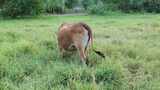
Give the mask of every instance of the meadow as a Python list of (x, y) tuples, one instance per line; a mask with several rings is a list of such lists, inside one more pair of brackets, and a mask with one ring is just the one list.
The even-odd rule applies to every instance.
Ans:
[[(78, 16), (74, 15), (64, 16), (60, 16), (44, 15), (32, 18), (4, 20), (0, 19), (0, 90), (160, 90), (160, 15), (156, 14), (109, 14), (104, 16), (88, 15), (82, 15)], [(79, 22), (79, 21), (87, 23), (93, 30), (94, 38), (94, 48), (102, 51), (107, 57), (103, 59), (92, 52), (89, 53), (90, 66), (85, 66), (80, 63), (80, 60), (77, 54), (63, 59), (59, 55), (59, 51), (57, 47), (57, 42), (56, 33), (61, 23), (66, 22)]]

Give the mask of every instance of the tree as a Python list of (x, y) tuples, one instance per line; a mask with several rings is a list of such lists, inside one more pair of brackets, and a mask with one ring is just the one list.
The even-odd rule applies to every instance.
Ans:
[(31, 16), (39, 14), (41, 11), (43, 6), (42, 5), (42, 0), (5, 0), (5, 2), (2, 8), (2, 16), (6, 17), (10, 17), (15, 18), (15, 17), (24, 16), (31, 15)]

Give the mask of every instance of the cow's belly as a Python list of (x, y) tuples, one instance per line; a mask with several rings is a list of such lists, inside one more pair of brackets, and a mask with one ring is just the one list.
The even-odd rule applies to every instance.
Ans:
[(88, 32), (89, 31), (85, 30), (84, 35), (82, 39), (82, 44), (84, 48), (87, 47), (89, 36), (88, 37)]

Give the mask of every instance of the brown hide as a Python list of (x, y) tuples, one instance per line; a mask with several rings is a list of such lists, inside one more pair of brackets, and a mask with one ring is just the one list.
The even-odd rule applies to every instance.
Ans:
[[(79, 54), (82, 61), (83, 62), (85, 62), (86, 58), (87, 60), (86, 55), (86, 51), (90, 41), (92, 45), (92, 32), (90, 28), (87, 24), (83, 23), (65, 23), (63, 24), (59, 27), (58, 36), (58, 44), (60, 51), (60, 52), (63, 57), (64, 53), (64, 52), (75, 51), (77, 50)], [(84, 40), (89, 39), (86, 41)], [(87, 32), (87, 36), (86, 34)]]

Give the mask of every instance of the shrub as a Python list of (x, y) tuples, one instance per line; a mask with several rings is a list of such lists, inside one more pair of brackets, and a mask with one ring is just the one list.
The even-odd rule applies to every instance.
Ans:
[(40, 13), (42, 9), (42, 5), (41, 0), (6, 0), (2, 8), (2, 15), (5, 17), (11, 17), (13, 18), (21, 16), (32, 15), (36, 15)]
[(69, 9), (72, 9), (73, 8), (79, 3), (78, 0), (65, 0), (65, 7)]
[(3, 3), (4, 5), (5, 0), (0, 0), (0, 8), (2, 8)]
[(136, 11), (137, 12), (143, 11), (150, 12), (158, 12), (156, 13), (160, 12), (160, 1), (158, 0), (123, 0), (119, 3), (118, 7), (119, 5), (119, 9), (125, 12), (135, 11), (134, 12)]
[(69, 12), (70, 9), (75, 9), (73, 8), (79, 4), (79, 1), (77, 0), (47, 0), (43, 3), (45, 3), (45, 11), (48, 13), (56, 13), (60, 14), (64, 13)]
[(44, 2), (45, 4), (44, 8), (45, 6), (45, 11), (48, 13), (64, 13), (65, 12), (64, 7), (65, 9), (65, 4), (64, 0), (47, 0)]
[(160, 13), (160, 0), (145, 0), (143, 4), (144, 10), (148, 12), (153, 12)]
[(119, 9), (125, 12), (127, 12), (134, 11), (134, 12), (143, 10), (143, 1), (145, 0), (138, 0), (140, 1), (136, 0), (124, 0), (120, 2), (119, 5)]
[(160, 0), (89, 0), (85, 1), (87, 0), (82, 0), (81, 2), (83, 7), (87, 10), (88, 8), (89, 13), (94, 14), (100, 14), (104, 13), (108, 10), (113, 10), (111, 11), (120, 10), (124, 12), (139, 12), (143, 11), (148, 12), (154, 12), (159, 13), (160, 11)]
[(88, 13), (93, 14), (97, 14), (102, 15), (106, 13), (106, 8), (104, 4), (102, 4), (104, 3), (100, 1), (98, 2), (96, 3), (98, 4), (94, 4), (88, 7)]
[(93, 3), (93, 0), (92, 0), (82, 0), (81, 3), (85, 10), (87, 10), (90, 5), (95, 3)]

